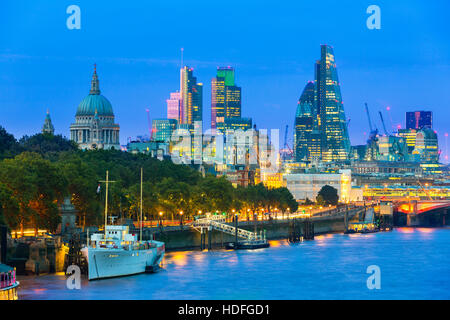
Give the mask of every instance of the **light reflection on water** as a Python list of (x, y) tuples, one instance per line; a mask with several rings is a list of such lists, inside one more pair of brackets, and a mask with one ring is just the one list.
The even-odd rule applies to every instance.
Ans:
[[(218, 250), (207, 252), (192, 251), (167, 253), (164, 262), (164, 269), (155, 274), (147, 274), (88, 282), (83, 278), (81, 290), (66, 290), (66, 279), (63, 274), (34, 277), (20, 277), (19, 297), (25, 299), (450, 299), (450, 229), (400, 228), (392, 232), (348, 235), (336, 234), (317, 236), (314, 240), (292, 245), (285, 241), (270, 241), (272, 248), (249, 251)], [(378, 265), (381, 269), (381, 290), (369, 290), (366, 286), (367, 275), (366, 270), (369, 265)]]

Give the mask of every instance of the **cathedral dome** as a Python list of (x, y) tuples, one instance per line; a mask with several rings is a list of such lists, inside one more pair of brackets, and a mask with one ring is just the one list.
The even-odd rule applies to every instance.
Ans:
[(87, 115), (91, 116), (95, 114), (96, 110), (100, 116), (104, 115), (105, 116), (114, 116), (113, 111), (111, 103), (103, 96), (99, 94), (97, 95), (90, 94), (82, 100), (78, 107), (77, 111), (76, 116), (82, 116)]
[(94, 67), (94, 72), (91, 83), (91, 89), (89, 95), (82, 100), (77, 109), (76, 116), (93, 116), (97, 112), (99, 116), (114, 116), (112, 106), (110, 102), (106, 98), (100, 94), (99, 83), (98, 77), (96, 71), (96, 67)]

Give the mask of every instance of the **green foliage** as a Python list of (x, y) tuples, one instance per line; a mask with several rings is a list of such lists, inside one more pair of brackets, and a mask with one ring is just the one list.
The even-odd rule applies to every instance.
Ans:
[[(0, 160), (0, 216), (12, 230), (23, 227), (45, 228), (52, 231), (56, 229), (59, 222), (58, 206), (68, 195), (77, 212), (79, 225), (95, 225), (102, 224), (104, 211), (105, 193), (105, 184), (100, 181), (105, 179), (105, 171), (109, 170), (109, 179), (115, 181), (109, 185), (109, 211), (111, 215), (135, 219), (140, 216), (140, 172), (143, 168), (143, 216), (147, 219), (158, 219), (160, 211), (164, 213), (164, 219), (178, 219), (182, 210), (184, 218), (191, 218), (200, 212), (236, 212), (251, 214), (261, 210), (270, 211), (277, 207), (280, 211), (296, 212), (298, 205), (287, 188), (269, 189), (262, 184), (254, 186), (234, 188), (226, 178), (209, 175), (203, 176), (196, 170), (188, 166), (175, 164), (169, 160), (161, 161), (143, 154), (133, 154), (115, 150), (100, 150), (84, 151), (78, 150), (74, 144), (61, 136), (42, 134), (22, 138), (19, 143), (3, 129), (0, 128), (0, 141), (5, 141), (1, 146), (0, 155), (6, 155), (11, 159)], [(12, 156), (25, 150), (21, 155)], [(101, 192), (96, 192), (99, 185)]]
[[(10, 193), (10, 197), (18, 204), (19, 210), (13, 215), (7, 215), (7, 222), (10, 227), (25, 226), (32, 226), (37, 229), (42, 227), (51, 230), (56, 230), (59, 220), (57, 203), (63, 199), (63, 195), (67, 193), (67, 181), (61, 173), (56, 165), (47, 160), (43, 159), (39, 154), (25, 152), (12, 159), (7, 159), (0, 162), (0, 180), (6, 187), (3, 188), (3, 192)], [(8, 207), (14, 207), (14, 203), (10, 203)]]
[(320, 205), (337, 205), (338, 203), (339, 198), (338, 194), (338, 190), (331, 186), (327, 185), (324, 185), (319, 192), (317, 197), (316, 198), (317, 203)]
[(31, 137), (27, 136), (22, 137), (19, 141), (21, 148), (26, 151), (39, 153), (44, 156), (45, 155), (50, 156), (55, 153), (59, 152), (68, 151), (73, 151), (77, 150), (77, 145), (73, 142), (59, 135), (45, 134), (40, 133), (32, 136)]
[(4, 128), (0, 126), (0, 160), (4, 159), (5, 158), (10, 158), (20, 153), (21, 149), (18, 143), (14, 137), (14, 136), (8, 133)]

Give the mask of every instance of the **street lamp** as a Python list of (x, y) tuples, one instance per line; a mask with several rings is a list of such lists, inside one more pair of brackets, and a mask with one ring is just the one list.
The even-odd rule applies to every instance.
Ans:
[(180, 225), (183, 225), (182, 219), (183, 215), (183, 211), (181, 211), (179, 212), (180, 216)]
[(160, 226), (162, 226), (162, 218), (163, 212), (161, 211), (159, 212), (160, 222)]

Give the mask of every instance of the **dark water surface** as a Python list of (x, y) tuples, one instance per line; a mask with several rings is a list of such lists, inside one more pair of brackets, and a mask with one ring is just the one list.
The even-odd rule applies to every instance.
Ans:
[[(400, 228), (392, 232), (358, 235), (334, 234), (319, 236), (314, 240), (291, 246), (285, 241), (272, 241), (270, 248), (251, 251), (228, 251), (222, 250), (207, 252), (192, 251), (167, 253), (164, 262), (164, 269), (155, 274), (143, 274), (134, 276), (94, 281), (82, 280), (81, 290), (70, 290), (66, 288), (66, 279), (64, 275), (52, 275), (37, 277), (20, 277), (19, 299), (26, 299), (450, 299), (450, 229)], [(381, 271), (381, 289), (368, 290), (366, 282), (369, 275), (366, 271), (369, 265), (378, 265)]]

